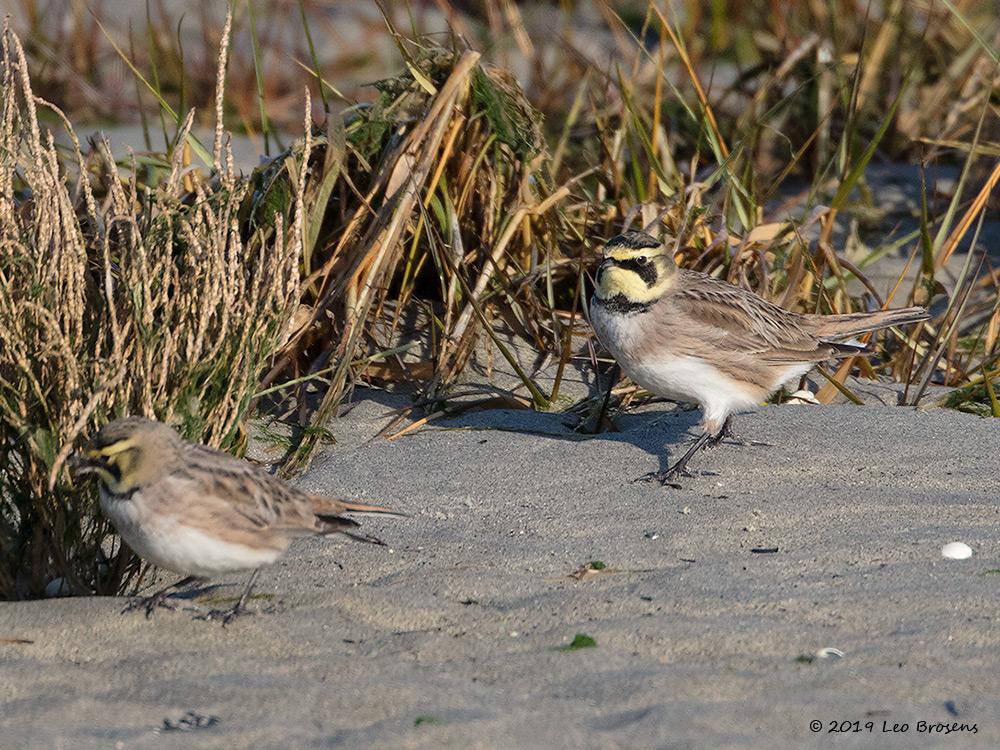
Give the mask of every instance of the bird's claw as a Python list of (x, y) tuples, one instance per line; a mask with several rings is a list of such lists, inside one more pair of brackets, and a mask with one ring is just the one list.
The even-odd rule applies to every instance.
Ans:
[(728, 429), (712, 437), (706, 444), (705, 448), (716, 448), (724, 442), (745, 447), (773, 447), (773, 445), (768, 443), (746, 439)]
[(243, 616), (253, 616), (254, 612), (245, 607), (241, 601), (229, 609), (217, 610), (212, 610), (196, 618), (197, 619), (209, 621), (214, 619), (221, 620), (222, 627), (225, 627), (238, 617)]
[(132, 599), (119, 613), (123, 615), (141, 609), (145, 609), (145, 618), (150, 619), (152, 615), (159, 607), (173, 612), (177, 608), (166, 601), (167, 596), (160, 594), (155, 594), (148, 597), (137, 597)]
[(695, 476), (682, 467), (676, 467), (663, 471), (659, 471), (649, 472), (634, 479), (633, 482), (649, 482), (654, 481), (658, 482), (663, 486), (668, 486), (676, 489), (680, 489), (681, 485), (675, 481), (679, 477), (684, 477), (691, 478)]
[(773, 444), (761, 441), (757, 441), (740, 437), (735, 435), (730, 437), (730, 440), (736, 444), (746, 447), (774, 447)]

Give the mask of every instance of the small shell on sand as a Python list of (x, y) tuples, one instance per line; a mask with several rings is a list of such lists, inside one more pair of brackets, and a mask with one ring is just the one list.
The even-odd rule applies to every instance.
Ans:
[(820, 659), (840, 659), (844, 657), (845, 653), (839, 649), (831, 647), (820, 648), (816, 653), (816, 657)]
[(960, 560), (970, 558), (973, 554), (973, 550), (967, 544), (960, 542), (952, 542), (943, 546), (941, 550), (941, 556), (947, 559)]
[(820, 403), (816, 398), (814, 394), (808, 390), (803, 389), (792, 393), (784, 403), (789, 404), (808, 404), (817, 405)]

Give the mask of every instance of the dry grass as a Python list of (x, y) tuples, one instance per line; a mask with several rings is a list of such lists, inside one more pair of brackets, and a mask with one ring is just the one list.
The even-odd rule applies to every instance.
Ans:
[(176, 149), (169, 174), (155, 189), (138, 185), (135, 165), (121, 174), (106, 143), (97, 143), (85, 158), (68, 122), (64, 126), (75, 146), (73, 157), (65, 163), (52, 137), (38, 126), (38, 107), (60, 112), (33, 94), (21, 45), (14, 33), (4, 32), (2, 54), (4, 96), (0, 135), (0, 513), (0, 597), (38, 596), (53, 578), (63, 578), (72, 592), (118, 592), (137, 569), (130, 552), (107, 543), (108, 525), (96, 515), (93, 488), (73, 486), (61, 467), (75, 438), (113, 417), (138, 413), (175, 423), (187, 437), (236, 450), (242, 442), (241, 427), (267, 358), (281, 341), (298, 295), (305, 169), (291, 172), (290, 203), (283, 211), (247, 213), (253, 202), (250, 185), (233, 174), (220, 131), (215, 179), (204, 182), (184, 162), (185, 148)]
[[(866, 207), (865, 169), (896, 137), (918, 84), (875, 87), (868, 67), (888, 64), (885, 30), (899, 18), (872, 27), (882, 50), (862, 50), (851, 64), (829, 63), (817, 55), (823, 38), (811, 35), (776, 69), (759, 73), (755, 95), (737, 119), (717, 111), (676, 26), (651, 3), (641, 19), (642, 37), (663, 40), (659, 47), (624, 46), (614, 76), (572, 56), (547, 95), (528, 96), (495, 69), (469, 66), (471, 53), (452, 52), (424, 42), (401, 46), (409, 72), (382, 83), (380, 100), (349, 115), (343, 158), (350, 181), (340, 172), (331, 193), (343, 196), (336, 216), (327, 216), (330, 244), (318, 248), (304, 302), (312, 313), (265, 381), (269, 385), (286, 377), (296, 384), (299, 422), (324, 426), (352, 380), (374, 370), (367, 363), (379, 352), (390, 352), (377, 371), (382, 380), (423, 384), (421, 405), (433, 404), (460, 373), (476, 343), (499, 324), (564, 365), (590, 335), (584, 316), (594, 244), (629, 224), (653, 228), (676, 241), (682, 263), (749, 287), (791, 309), (837, 313), (941, 298), (943, 266), (983, 213), (991, 182), (969, 203), (970, 181), (963, 179), (940, 216), (924, 215), (920, 232), (870, 248), (842, 231), (842, 216)], [(826, 402), (840, 394), (847, 375), (888, 376), (914, 384), (906, 399), (915, 403), (930, 382), (954, 385), (974, 380), (997, 361), (997, 277), (978, 273), (973, 255), (932, 323), (882, 342), (878, 359), (845, 361), (819, 395)], [(959, 133), (971, 111), (987, 114), (994, 78), (982, 74), (989, 50), (982, 48), (963, 62), (968, 85), (952, 111), (940, 112)], [(862, 270), (894, 244), (909, 250), (917, 280), (882, 299)], [(771, 184), (760, 184), (775, 158), (775, 135), (796, 119), (800, 106), (815, 95), (831, 106), (814, 131), (798, 133)], [(399, 321), (413, 321), (431, 344), (421, 361), (403, 360), (397, 353)], [(529, 395), (506, 398), (504, 404), (551, 409), (556, 393), (545, 391), (509, 359)], [(816, 161), (813, 183), (770, 210), (778, 184), (795, 170), (808, 171), (807, 158)], [(329, 383), (321, 408), (309, 414), (306, 387), (311, 379)], [(308, 435), (289, 468), (305, 464), (315, 443)], [(967, 147), (969, 168), (976, 164), (981, 132), (975, 130)], [(792, 76), (806, 76), (813, 88), (789, 88)], [(954, 43), (939, 31), (928, 45)], [(681, 79), (662, 73), (678, 65)], [(718, 94), (723, 108), (735, 92)], [(611, 16), (627, 40), (629, 28)], [(913, 41), (900, 31), (898, 45)], [(814, 150), (825, 142), (828, 156)]]
[[(597, 241), (628, 226), (647, 227), (675, 241), (681, 263), (749, 287), (793, 310), (842, 312), (915, 302), (934, 306), (932, 322), (886, 338), (876, 359), (844, 362), (819, 398), (835, 398), (849, 373), (906, 381), (911, 404), (933, 383), (962, 386), (952, 405), (1000, 417), (996, 393), (1000, 275), (974, 253), (955, 271), (956, 250), (979, 230), (997, 177), (995, 27), (975, 3), (905, 3), (889, 0), (866, 12), (852, 3), (761, 3), (687, 4), (677, 17), (653, 2), (593, 3), (603, 26), (590, 36), (552, 8), (551, 23), (532, 26), (529, 7), (508, 3), (481, 16), (439, 3), (463, 38), (403, 34), (394, 15), (370, 33), (393, 43), (405, 70), (378, 83), (365, 104), (354, 104), (299, 143), (245, 180), (236, 176), (223, 149), (222, 114), (254, 133), (288, 126), (286, 98), (293, 82), (321, 77), (329, 99), (340, 68), (325, 69), (322, 52), (293, 51), (285, 67), (255, 25), (270, 5), (243, 16), (236, 96), (222, 98), (223, 54), (210, 87), (202, 64), (196, 80), (165, 29), (151, 23), (146, 49), (80, 19), (74, 49), (94, 66), (51, 65), (54, 32), (38, 19), (31, 39), (37, 56), (26, 63), (14, 36), (6, 36), (2, 143), (0, 365), (3, 497), (0, 596), (37, 595), (52, 576), (65, 577), (75, 591), (120, 591), (135, 570), (128, 555), (101, 553), (107, 530), (93, 515), (93, 498), (68, 485), (57, 466), (75, 436), (114, 415), (138, 412), (176, 421), (188, 436), (235, 450), (255, 395), (274, 394), (302, 429), (285, 471), (303, 467), (351, 386), (362, 379), (418, 387), (421, 409), (447, 397), (483, 339), (522, 377), (524, 392), (500, 398), (505, 405), (593, 413), (594, 401), (568, 405), (522, 370), (497, 333), (501, 328), (562, 367), (588, 350), (586, 308)], [(36, 121), (39, 105), (72, 132), (61, 112), (30, 94), (27, 65), (58, 93), (110, 56), (133, 67), (137, 110), (164, 123), (172, 146), (165, 155), (121, 168), (101, 142), (88, 155), (60, 153)], [(946, 161), (964, 167), (952, 195), (943, 200), (925, 188), (918, 230), (864, 245), (856, 219), (879, 211), (865, 178), (871, 164), (887, 157)], [(189, 102), (211, 103), (218, 132), (207, 178), (187, 163), (201, 147), (187, 138)], [(883, 299), (864, 273), (887, 253), (906, 256), (915, 272)], [(230, 37), (205, 23), (206, 48)], [(475, 48), (489, 33), (490, 65)], [(302, 3), (307, 18), (323, 4)]]

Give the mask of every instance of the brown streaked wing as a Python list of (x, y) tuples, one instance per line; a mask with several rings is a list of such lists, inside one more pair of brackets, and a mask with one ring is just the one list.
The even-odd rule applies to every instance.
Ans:
[(258, 529), (268, 528), (306, 533), (319, 531), (309, 495), (286, 484), (257, 466), (229, 455), (201, 445), (190, 444), (184, 447), (189, 451), (187, 463), (205, 485), (205, 491), (229, 505), (231, 510)]
[(834, 349), (820, 341), (800, 324), (800, 316), (771, 304), (749, 291), (695, 271), (684, 270), (682, 278), (671, 293), (679, 314), (688, 318), (700, 329), (715, 329), (717, 335), (711, 337), (711, 343), (724, 346), (728, 349), (760, 356), (764, 361), (787, 362), (822, 360), (831, 356)]

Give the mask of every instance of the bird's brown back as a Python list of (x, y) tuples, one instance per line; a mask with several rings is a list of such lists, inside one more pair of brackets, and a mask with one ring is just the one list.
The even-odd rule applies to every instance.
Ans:
[(356, 527), (357, 523), (339, 515), (346, 512), (362, 512), (393, 513), (389, 509), (378, 506), (345, 501), (299, 490), (255, 465), (207, 447), (189, 443), (184, 446), (187, 454), (181, 468), (174, 472), (176, 478), (194, 480), (198, 477), (211, 477), (207, 482), (208, 496), (203, 504), (206, 511), (227, 514), (236, 519), (237, 527), (258, 533), (264, 529), (287, 535), (324, 534)]
[(724, 352), (737, 352), (756, 356), (766, 361), (787, 362), (822, 361), (836, 355), (836, 347), (818, 338), (814, 326), (808, 317), (781, 308), (763, 299), (752, 292), (696, 271), (680, 270), (681, 277), (665, 300), (675, 307), (675, 313), (682, 321), (691, 323), (691, 335), (709, 339)]

